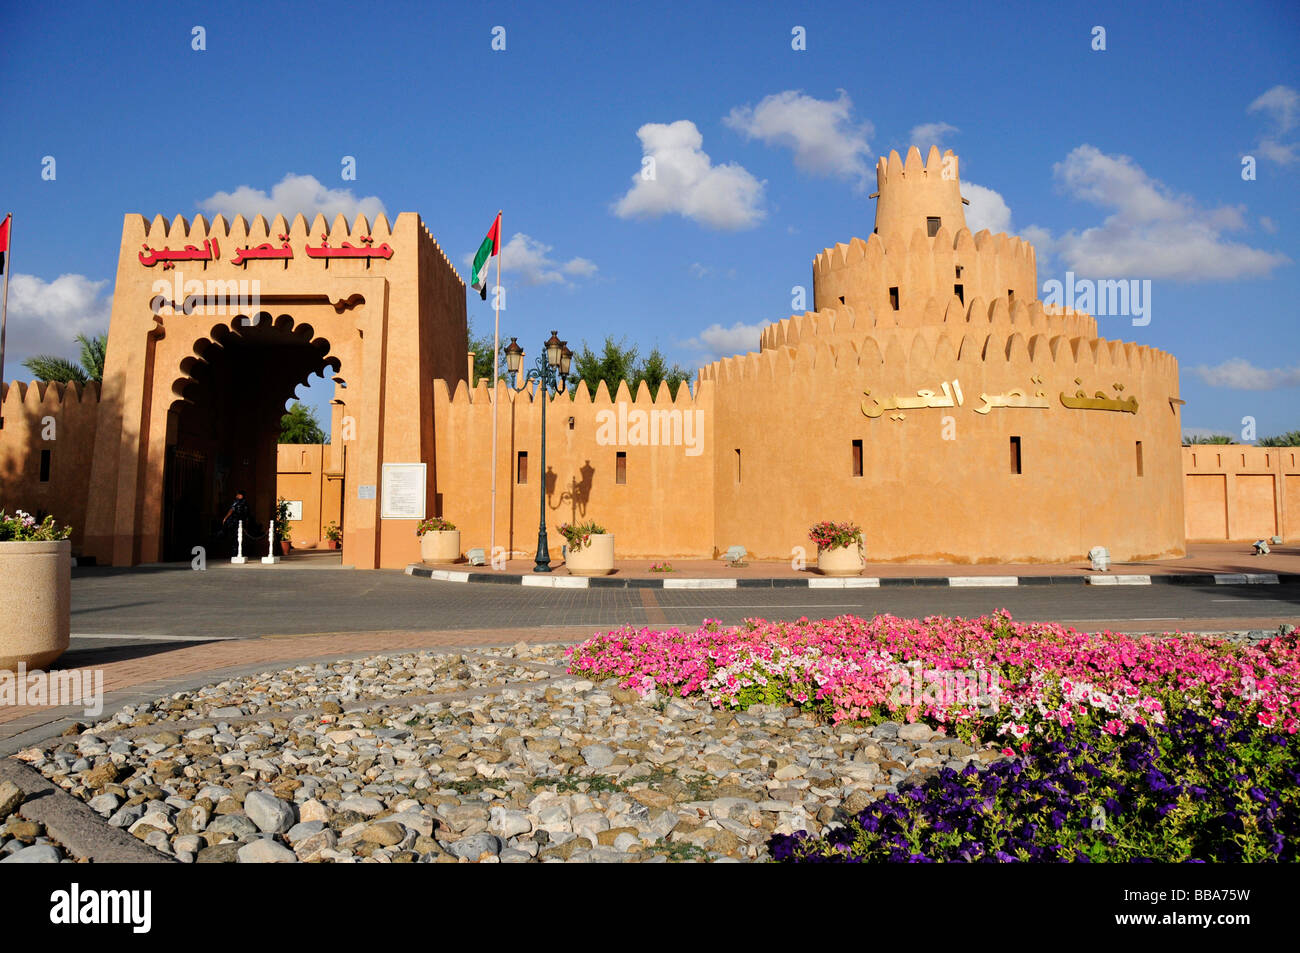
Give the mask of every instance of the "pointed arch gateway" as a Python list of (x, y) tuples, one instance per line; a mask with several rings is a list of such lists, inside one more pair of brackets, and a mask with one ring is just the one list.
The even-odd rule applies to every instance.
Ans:
[[(327, 337), (316, 336), (313, 326), (287, 313), (276, 315), (263, 311), (214, 326), (193, 344), (192, 355), (183, 358), (171, 387), (174, 398), (167, 409), (162, 506), (162, 558), (166, 561), (189, 560), (194, 545), (204, 545), (209, 554), (222, 555), (232, 541), (221, 533), (221, 521), (236, 492), (245, 491), (255, 524), (247, 527), (251, 538), (263, 538), (276, 502), (277, 449), (281, 416), (299, 386), (318, 376), (334, 379), (337, 400), (346, 405), (346, 380), (338, 351), (347, 351), (347, 341), (335, 350)], [(325, 468), (327, 478), (344, 483), (343, 446), (331, 442)]]

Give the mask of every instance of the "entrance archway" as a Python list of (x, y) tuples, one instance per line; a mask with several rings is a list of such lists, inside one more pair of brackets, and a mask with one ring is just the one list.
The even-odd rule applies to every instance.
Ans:
[(189, 560), (196, 544), (212, 555), (227, 555), (234, 538), (222, 535), (221, 521), (238, 490), (247, 494), (253, 525), (244, 527), (249, 539), (265, 552), (267, 525), (273, 516), (276, 501), (277, 445), (286, 403), (312, 376), (323, 375), (340, 382), (341, 361), (331, 353), (330, 340), (316, 336), (311, 324), (294, 322), (292, 315), (261, 313), (212, 327), (207, 335), (194, 341), (193, 354), (182, 360), (171, 392), (176, 396), (168, 408), (162, 515), (163, 560)]

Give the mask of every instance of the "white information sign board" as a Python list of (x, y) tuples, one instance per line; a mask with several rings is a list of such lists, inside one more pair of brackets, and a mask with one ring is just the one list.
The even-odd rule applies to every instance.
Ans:
[(426, 498), (426, 463), (383, 463), (380, 502), (381, 519), (424, 519)]

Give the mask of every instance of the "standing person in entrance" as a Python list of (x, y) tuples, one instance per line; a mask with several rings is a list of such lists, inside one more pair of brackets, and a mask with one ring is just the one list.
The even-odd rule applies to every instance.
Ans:
[(236, 545), (237, 525), (241, 521), (244, 525), (244, 533), (246, 541), (252, 526), (250, 518), (251, 512), (244, 491), (240, 490), (235, 494), (235, 498), (223, 520), (223, 533), (229, 536), (232, 553)]

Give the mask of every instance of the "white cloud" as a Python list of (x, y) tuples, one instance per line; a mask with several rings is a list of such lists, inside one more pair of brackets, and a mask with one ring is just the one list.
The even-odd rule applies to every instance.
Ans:
[[(532, 286), (551, 284), (570, 284), (565, 277), (584, 278), (594, 277), (599, 267), (591, 260), (577, 256), (563, 263), (553, 259), (549, 255), (553, 248), (522, 233), (516, 233), (501, 249), (501, 267), (503, 275), (513, 273), (519, 276), (522, 284)], [(474, 253), (464, 255), (462, 260), (468, 269), (472, 264)]]
[(1260, 95), (1248, 108), (1248, 112), (1263, 112), (1273, 128), (1262, 135), (1255, 149), (1266, 158), (1281, 165), (1288, 165), (1300, 158), (1300, 141), (1283, 142), (1283, 138), (1300, 122), (1300, 91), (1284, 85), (1277, 85)]
[(869, 122), (855, 124), (852, 119), (852, 103), (847, 93), (841, 89), (836, 100), (817, 100), (795, 89), (764, 97), (757, 106), (735, 107), (723, 122), (749, 138), (792, 149), (796, 167), (815, 175), (855, 180), (855, 190), (865, 190), (870, 173), (868, 137), (875, 131)]
[(1211, 386), (1245, 390), (1261, 391), (1300, 385), (1300, 365), (1288, 368), (1277, 368), (1269, 369), (1256, 367), (1244, 358), (1233, 358), (1215, 366), (1200, 365), (1191, 368), (1192, 372), (1205, 383)]
[(668, 213), (677, 214), (713, 228), (734, 230), (754, 227), (766, 215), (762, 208), (764, 184), (738, 164), (713, 165), (709, 156), (702, 151), (702, 134), (690, 120), (680, 120), (669, 124), (647, 123), (637, 131), (645, 156), (653, 160), (653, 166), (645, 166), (632, 177), (633, 187), (614, 205), (613, 212), (621, 218), (656, 218)]
[(1053, 245), (1067, 268), (1084, 275), (1105, 276), (1123, 275), (1188, 280), (1224, 280), (1263, 275), (1290, 260), (1286, 256), (1223, 239), (1221, 232), (1240, 228), (1245, 223), (1240, 208), (1225, 206), (1209, 210), (1198, 209), (1192, 199), (1175, 193), (1163, 183), (1150, 177), (1129, 156), (1105, 154), (1087, 144), (1079, 146), (1053, 168), (1057, 178), (1071, 196), (1115, 210), (1100, 226), (1063, 234)]
[(696, 262), (687, 267), (689, 272), (695, 279), (703, 279), (712, 273), (713, 269), (700, 263)]
[(1260, 225), (1268, 234), (1276, 234), (1278, 230), (1278, 226), (1272, 218), (1267, 216), (1261, 216), (1259, 220)]
[(712, 360), (758, 350), (762, 324), (746, 325), (738, 321), (728, 329), (716, 323), (703, 330), (697, 337), (685, 341), (682, 346), (706, 352)]
[(959, 133), (959, 129), (945, 122), (936, 122), (917, 125), (913, 127), (909, 135), (909, 144), (916, 145), (921, 151), (923, 155), (927, 153), (930, 145), (939, 146), (942, 150), (942, 144), (947, 135)]
[(213, 215), (220, 213), (230, 219), (242, 214), (247, 220), (261, 213), (269, 221), (277, 214), (283, 214), (288, 221), (301, 212), (309, 222), (319, 213), (329, 220), (341, 213), (350, 223), (360, 214), (372, 223), (378, 215), (387, 213), (383, 203), (377, 196), (358, 198), (349, 189), (329, 189), (313, 176), (288, 173), (281, 181), (272, 186), (270, 194), (243, 184), (231, 192), (219, 192), (197, 203), (199, 208)]
[(26, 376), (26, 370), (16, 370), (24, 359), (39, 354), (51, 354), (75, 361), (78, 353), (75, 337), (79, 332), (89, 335), (106, 333), (108, 329), (112, 296), (104, 293), (108, 280), (94, 281), (80, 274), (66, 274), (48, 282), (32, 275), (15, 273), (10, 280), (7, 321), (6, 377)]
[(1034, 247), (1040, 268), (1044, 263), (1044, 259), (1051, 253), (1054, 241), (1049, 230), (1038, 225), (1029, 225), (1019, 230), (1018, 234)]
[(1001, 194), (992, 189), (969, 182), (962, 182), (961, 187), (962, 196), (971, 203), (964, 209), (967, 226), (973, 234), (986, 228), (993, 233), (1006, 232), (1010, 233), (1012, 229), (1012, 219), (1010, 210)]

